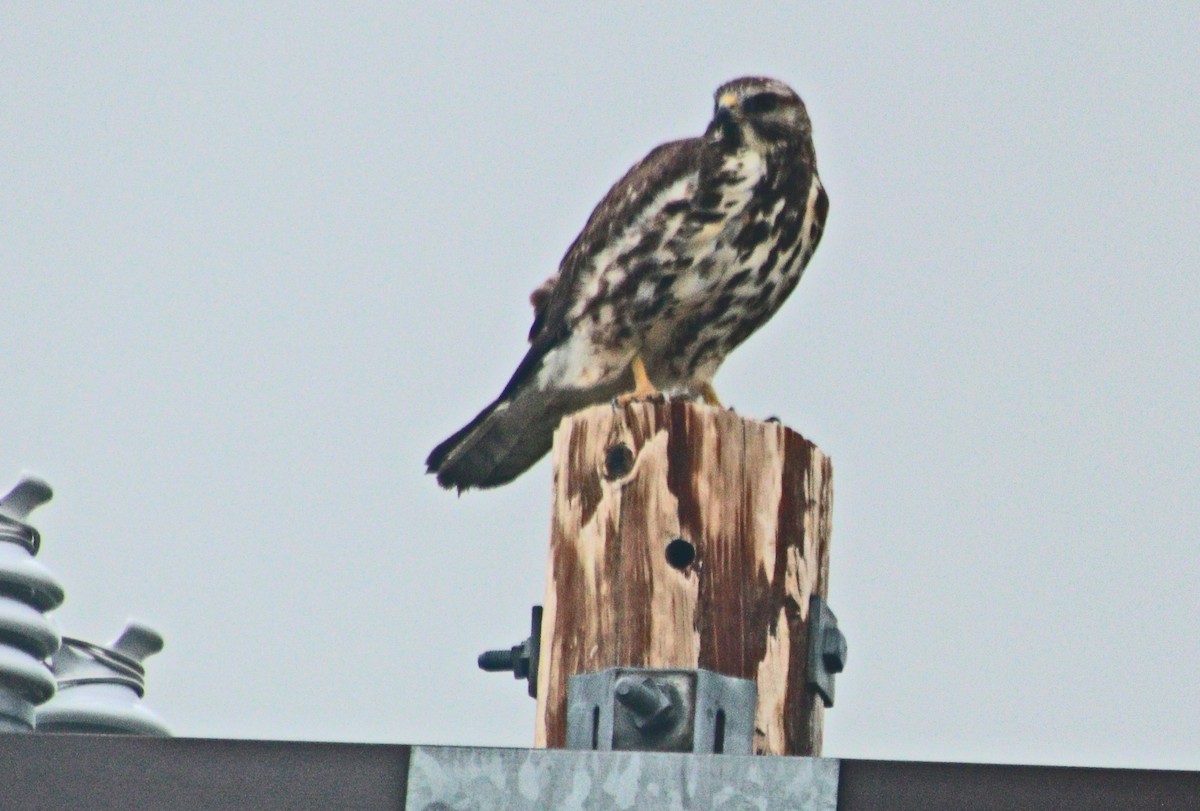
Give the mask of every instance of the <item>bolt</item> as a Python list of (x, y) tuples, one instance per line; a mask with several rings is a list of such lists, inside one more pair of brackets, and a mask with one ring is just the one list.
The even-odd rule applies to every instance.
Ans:
[(645, 680), (634, 677), (627, 677), (620, 680), (616, 686), (615, 693), (617, 700), (635, 716), (635, 725), (642, 730), (656, 726), (665, 721), (672, 715), (673, 705), (671, 698), (664, 689), (650, 680)]
[(493, 672), (511, 671), (516, 679), (528, 679), (528, 692), (531, 697), (537, 697), (537, 672), (539, 665), (540, 640), (542, 617), (542, 606), (533, 606), (531, 614), (531, 636), (511, 649), (489, 650), (479, 655), (477, 659), (478, 667), (484, 671)]
[(530, 667), (529, 642), (527, 641), (508, 650), (498, 650), (486, 651), (478, 656), (477, 662), (480, 669), (490, 672), (512, 671), (515, 679), (524, 679), (529, 677)]
[(491, 650), (480, 654), (477, 661), (480, 669), (490, 672), (501, 672), (514, 670), (518, 656), (516, 648), (509, 650)]

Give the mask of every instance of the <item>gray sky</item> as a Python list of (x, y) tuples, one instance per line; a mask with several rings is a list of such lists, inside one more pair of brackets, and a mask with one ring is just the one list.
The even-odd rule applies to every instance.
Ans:
[(150, 664), (148, 703), (181, 735), (529, 745), (534, 704), (510, 678), (477, 672), (475, 654), (525, 637), (529, 606), (542, 599), (550, 469), (542, 463), (508, 488), (454, 498), (421, 473), (426, 452), (496, 395), (522, 354), (530, 291), (548, 275), (606, 188), (656, 143), (702, 131), (718, 83), (757, 72), (789, 81), (808, 103), (831, 210), (825, 238), (797, 292), (776, 318), (730, 358), (715, 382), (723, 398), (748, 416), (778, 415), (832, 455), (837, 476), (830, 600), (850, 640), (850, 659), (827, 723), (826, 752), (838, 756), (1200, 768), (1198, 481), (1200, 477), (1200, 236), (1198, 4), (948, 4), (617, 8), (432, 5), (325, 10), (280, 4), (2, 4), (0, 9), (0, 265), (3, 269), (0, 487), (28, 468), (51, 481), (57, 499), (34, 515), (45, 537), (41, 559), (68, 588), (58, 619), (69, 634), (107, 642), (133, 614), (163, 631), (168, 648)]

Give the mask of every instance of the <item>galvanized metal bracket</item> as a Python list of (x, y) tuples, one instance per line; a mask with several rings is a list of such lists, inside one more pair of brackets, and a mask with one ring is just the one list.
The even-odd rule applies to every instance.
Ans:
[(543, 607), (534, 605), (531, 611), (531, 636), (525, 640), (509, 649), (484, 651), (478, 658), (478, 666), (483, 670), (490, 672), (512, 671), (515, 679), (528, 679), (528, 696), (537, 698), (537, 682), (540, 657), (540, 644)]
[(579, 750), (687, 752), (717, 754), (751, 754), (757, 698), (755, 682), (703, 670), (669, 670), (638, 668), (612, 668), (597, 672), (568, 677), (567, 726), (567, 748)]
[[(655, 752), (603, 752), (536, 749), (413, 746), (407, 774), (405, 808), (426, 811), (530, 811), (534, 809), (575, 809), (591, 811), (657, 811), (661, 809), (786, 809), (790, 811), (837, 811), (840, 761), (830, 758), (792, 757), (765, 757), (750, 755), (695, 756)], [(246, 774), (257, 764), (251, 756)], [(253, 796), (275, 798), (260, 791)]]
[(806, 676), (809, 687), (817, 693), (826, 707), (833, 707), (835, 694), (835, 675), (844, 670), (847, 654), (847, 642), (843, 633), (838, 629), (836, 617), (823, 598), (814, 594), (809, 601), (808, 644), (806, 666)]

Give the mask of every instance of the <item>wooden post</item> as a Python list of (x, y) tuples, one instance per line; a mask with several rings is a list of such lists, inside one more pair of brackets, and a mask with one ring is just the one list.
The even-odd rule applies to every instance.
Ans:
[(761, 754), (816, 755), (821, 751), (823, 704), (806, 686), (805, 667), (809, 597), (826, 594), (832, 494), (832, 463), (818, 448), (781, 424), (747, 420), (730, 411), (690, 402), (672, 401), (596, 406), (565, 419), (553, 439), (554, 500), (542, 636), (535, 745), (553, 747), (565, 746), (567, 676), (617, 666), (700, 668), (757, 681), (758, 697), (754, 751)]

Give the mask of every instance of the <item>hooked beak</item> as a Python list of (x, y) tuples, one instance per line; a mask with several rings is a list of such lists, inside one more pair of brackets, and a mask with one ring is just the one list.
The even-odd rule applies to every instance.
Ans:
[(726, 93), (717, 100), (716, 110), (714, 116), (714, 121), (720, 125), (725, 126), (731, 124), (736, 117), (735, 113), (738, 107), (738, 102), (736, 96), (731, 93)]
[(726, 140), (735, 141), (739, 135), (737, 119), (738, 103), (735, 94), (727, 93), (718, 98), (710, 130)]

